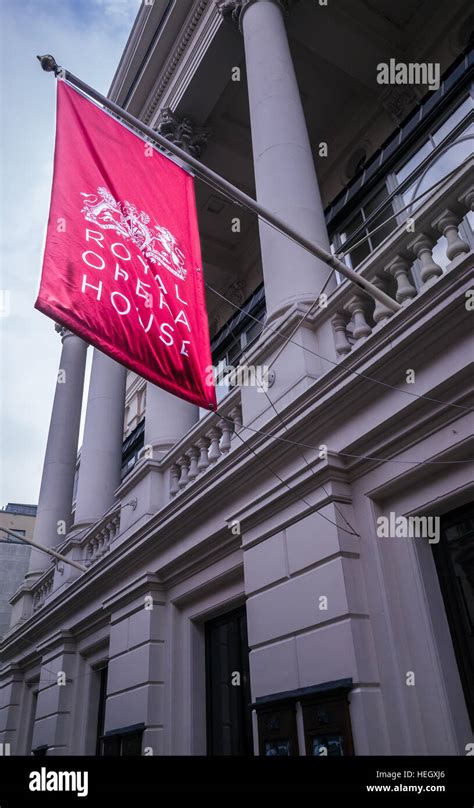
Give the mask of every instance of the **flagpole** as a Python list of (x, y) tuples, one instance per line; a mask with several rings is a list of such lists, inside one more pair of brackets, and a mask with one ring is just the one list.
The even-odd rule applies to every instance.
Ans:
[(216, 187), (232, 198), (239, 204), (251, 209), (257, 216), (279, 230), (309, 252), (348, 279), (375, 299), (395, 312), (401, 309), (401, 305), (380, 289), (350, 268), (338, 258), (311, 241), (249, 196), (179, 147), (102, 94), (65, 69), (59, 66), (52, 55), (36, 56), (45, 72), (53, 72), (56, 77), (62, 78), (121, 118), (158, 145), (175, 156), (202, 178), (208, 180)]

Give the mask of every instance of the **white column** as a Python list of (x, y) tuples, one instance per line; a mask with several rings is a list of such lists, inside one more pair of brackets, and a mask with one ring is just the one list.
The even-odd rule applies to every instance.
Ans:
[[(48, 548), (52, 547), (64, 538), (71, 525), (71, 513), (74, 479), (78, 445), (87, 345), (83, 340), (60, 326), (55, 326), (62, 338), (62, 349), (49, 430), (45, 455), (34, 534), (34, 540)], [(48, 568), (51, 560), (47, 554), (33, 548), (31, 552), (28, 577), (33, 577)]]
[(183, 437), (199, 419), (199, 408), (195, 405), (189, 403), (148, 382), (146, 392), (145, 431), (144, 440), (145, 446), (152, 448), (146, 455), (158, 460)]
[[(324, 249), (329, 250), (329, 242), (313, 157), (286, 32), (283, 11), (284, 4), (278, 0), (235, 0), (234, 17), (240, 8), (240, 25), (244, 38), (257, 200)], [(305, 300), (313, 302), (318, 295), (329, 272), (328, 266), (266, 224), (259, 222), (260, 236), (268, 317), (273, 319), (295, 301)], [(325, 291), (336, 287), (334, 276)], [(226, 9), (221, 3), (220, 8), (225, 13)]]
[(120, 483), (123, 435), (126, 379), (126, 368), (94, 348), (83, 441), (82, 445), (76, 501), (75, 526), (79, 527), (98, 521), (115, 501), (114, 493)]

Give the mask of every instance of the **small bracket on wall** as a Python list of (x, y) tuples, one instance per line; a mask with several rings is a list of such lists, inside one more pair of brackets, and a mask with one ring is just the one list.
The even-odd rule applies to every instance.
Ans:
[(123, 505), (122, 507), (126, 507), (130, 506), (134, 512), (135, 508), (136, 509), (138, 503), (138, 499), (136, 497), (131, 500)]

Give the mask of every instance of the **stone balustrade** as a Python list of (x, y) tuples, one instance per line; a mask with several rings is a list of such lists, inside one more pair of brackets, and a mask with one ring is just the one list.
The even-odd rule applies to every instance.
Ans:
[[(105, 515), (103, 519), (92, 527), (83, 535), (79, 538), (75, 537), (67, 537), (64, 542), (54, 548), (66, 556), (76, 548), (80, 548), (78, 554), (74, 556), (88, 567), (92, 566), (110, 550), (111, 543), (120, 530), (120, 510), (117, 506)], [(33, 612), (37, 611), (43, 607), (46, 600), (55, 588), (54, 578), (57, 566), (55, 562), (35, 583), (31, 590)], [(61, 569), (65, 562), (59, 562)]]
[(32, 606), (33, 612), (36, 612), (44, 606), (46, 600), (53, 588), (55, 566), (52, 566), (35, 584), (32, 590), (32, 595), (33, 601)]
[(105, 518), (95, 526), (93, 533), (88, 533), (86, 541), (84, 543), (84, 554), (83, 558), (85, 566), (89, 567), (95, 563), (107, 553), (110, 551), (110, 545), (120, 529), (120, 514), (118, 510), (107, 514)]
[[(417, 210), (410, 227), (402, 224), (357, 268), (359, 272), (402, 305), (407, 305), (414, 298), (421, 294), (449, 269), (451, 264), (472, 251), (471, 247), (460, 235), (459, 226), (466, 214), (474, 209), (474, 187), (472, 183), (473, 160), (454, 175)], [(390, 309), (362, 292), (355, 291), (352, 284), (344, 284), (330, 299), (331, 321), (337, 355), (341, 359), (363, 340), (370, 336), (374, 329), (392, 317), (393, 313)], [(443, 268), (433, 257), (433, 248), (442, 236), (445, 256)], [(421, 284), (415, 281), (413, 266), (416, 260)]]
[(226, 399), (222, 410), (218, 413), (211, 413), (201, 420), (173, 449), (164, 459), (164, 466), (169, 469), (169, 477), (170, 481), (169, 492), (171, 498), (175, 497), (182, 491), (187, 488), (230, 452), (235, 444), (236, 435), (242, 427), (242, 414), (240, 400), (240, 391), (236, 388)]

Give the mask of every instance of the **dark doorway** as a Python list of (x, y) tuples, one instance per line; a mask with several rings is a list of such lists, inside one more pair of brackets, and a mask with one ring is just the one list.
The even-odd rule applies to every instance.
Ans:
[(471, 723), (474, 728), (474, 502), (441, 517), (441, 532), (439, 544), (433, 544), (433, 552), (459, 670)]
[(207, 715), (207, 750), (209, 755), (253, 755), (253, 749), (250, 701), (249, 654), (247, 632), (246, 609), (243, 607), (206, 623), (206, 683)]

